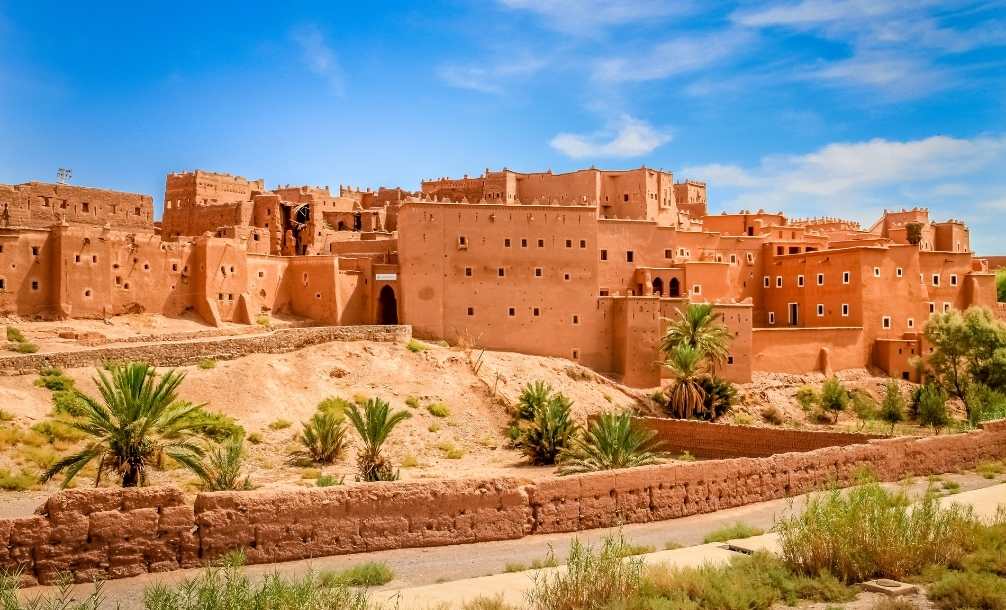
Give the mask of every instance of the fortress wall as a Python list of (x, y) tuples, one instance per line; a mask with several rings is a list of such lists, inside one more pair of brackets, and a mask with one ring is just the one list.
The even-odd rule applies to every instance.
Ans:
[[(817, 328), (809, 327), (792, 327), (788, 328), (753, 328), (752, 333), (752, 370), (801, 374), (822, 371), (826, 368), (833, 370), (864, 367), (868, 364), (869, 353), (863, 338), (862, 328), (854, 327)], [(827, 349), (827, 363), (823, 362), (823, 353)]]
[(1006, 424), (994, 421), (978, 432), (922, 438), (907, 437), (761, 457), (670, 464), (549, 479), (526, 484), (512, 478), (379, 483), (317, 489), (200, 493), (192, 507), (184, 503), (181, 491), (170, 488), (68, 490), (52, 496), (34, 517), (0, 520), (0, 570), (22, 569), (26, 584), (53, 584), (60, 573), (69, 572), (77, 582), (125, 577), (192, 566), (219, 558), (230, 550), (243, 549), (250, 563), (265, 563), (388, 549), (474, 543), (670, 519), (802, 494), (836, 484), (851, 485), (866, 468), (885, 481), (972, 468), (982, 461), (1006, 458)]
[(43, 367), (72, 368), (98, 366), (107, 361), (144, 361), (156, 366), (178, 366), (195, 364), (206, 358), (228, 360), (254, 353), (285, 353), (313, 345), (336, 341), (351, 341), (362, 340), (396, 342), (407, 342), (412, 336), (410, 326), (334, 326), (278, 329), (266, 334), (174, 342), (122, 345), (67, 352), (22, 354), (0, 357), (0, 374), (33, 374)]
[(663, 443), (662, 449), (672, 454), (678, 454), (686, 451), (699, 458), (765, 457), (782, 453), (809, 451), (826, 447), (858, 444), (885, 437), (864, 434), (746, 426), (698, 421), (648, 417), (639, 417), (634, 421), (656, 432), (655, 439)]

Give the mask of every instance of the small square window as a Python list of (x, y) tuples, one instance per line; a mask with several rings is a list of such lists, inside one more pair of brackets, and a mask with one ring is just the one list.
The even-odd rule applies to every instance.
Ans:
[(950, 282), (951, 286), (957, 286), (958, 284), (958, 276), (955, 274), (951, 274), (950, 277)]
[(951, 303), (947, 302), (943, 302), (943, 312), (945, 313), (950, 311), (951, 309)]
[(873, 269), (873, 273), (874, 277), (878, 277), (878, 279), (881, 275), (881, 272), (880, 267), (874, 267)]
[(603, 288), (599, 290), (599, 296), (600, 296), (604, 297), (609, 296), (610, 292), (608, 289), (603, 289)]
[(825, 308), (823, 304), (817, 304), (816, 312), (818, 317), (823, 317), (825, 314)]
[(508, 316), (513, 317), (515, 317), (516, 313), (516, 311), (514, 307), (509, 307), (508, 310)]
[(897, 268), (896, 269), (896, 277), (903, 277), (903, 268), (899, 267)]
[(937, 288), (940, 284), (940, 275), (938, 274), (933, 274), (932, 279), (932, 285)]
[(467, 310), (467, 315), (470, 316), (474, 316), (474, 308), (472, 307), (468, 307)]
[(81, 262), (81, 258), (80, 255), (75, 255), (75, 263), (79, 263)]
[(459, 248), (467, 248), (467, 244), (468, 245), (466, 236), (462, 235), (461, 235), (459, 236), (458, 237), (458, 244)]
[(623, 193), (623, 200), (624, 202), (628, 202), (629, 200), (629, 194), (625, 193), (624, 195)]
[(574, 325), (578, 325), (579, 323), (579, 316), (574, 314), (572, 317), (572, 324)]
[(31, 248), (32, 256), (38, 256), (39, 254), (39, 247), (37, 246), (32, 246)]
[(737, 255), (735, 254), (731, 254), (730, 257), (730, 262), (731, 264), (735, 264), (738, 262)]
[(38, 280), (32, 280), (31, 283), (31, 289), (35, 291), (39, 290), (40, 285)]
[(841, 309), (843, 318), (844, 317), (848, 317), (849, 313), (849, 305), (847, 304), (842, 304), (842, 308)]
[(818, 273), (816, 276), (816, 282), (818, 286), (822, 286), (824, 285), (825, 277), (823, 273)]
[(626, 261), (630, 263), (634, 261), (634, 252), (630, 250), (631, 251), (626, 251)]
[(572, 248), (573, 244), (572, 240), (571, 239), (567, 239), (566, 241), (565, 239), (565, 247), (568, 248)]
[(536, 317), (540, 316), (540, 308), (536, 307), (535, 306), (532, 310), (532, 315)]
[(586, 240), (580, 240), (579, 245), (580, 248), (586, 248), (587, 244)]
[(797, 278), (797, 283), (798, 287), (804, 287), (804, 275), (798, 275)]
[(730, 365), (734, 364), (734, 358), (732, 355), (728, 355), (727, 358), (727, 364)]
[(692, 293), (697, 295), (701, 294), (701, 292), (702, 288), (700, 284), (697, 284), (693, 285)]
[(601, 251), (600, 249), (600, 260), (605, 261), (609, 260), (608, 259), (608, 253), (606, 249), (602, 249)]
[(892, 320), (890, 316), (884, 316), (882, 319), (882, 327), (885, 329), (890, 329), (892, 324)]
[(522, 248), (526, 248), (528, 247), (528, 243), (527, 239), (521, 239), (521, 246)]
[(473, 269), (470, 267), (465, 267), (465, 276), (468, 277), (472, 277), (473, 273)]
[(501, 267), (499, 268), (498, 269), (498, 277), (505, 277), (505, 268)]
[(537, 247), (542, 248), (544, 247), (544, 240), (542, 239), (538, 239), (537, 242)]
[(746, 259), (749, 264), (753, 263), (754, 261), (754, 257), (753, 253), (748, 252), (747, 254), (746, 252)]
[(907, 327), (910, 328), (914, 328), (914, 319), (910, 318), (908, 318), (907, 321)]
[(511, 240), (508, 238), (507, 237), (504, 241), (504, 247), (508, 248), (511, 247)]
[(543, 269), (539, 267), (534, 269), (534, 273), (535, 277), (542, 277), (543, 275)]
[(843, 271), (842, 282), (844, 284), (850, 284), (851, 274), (849, 271), (845, 271), (844, 273)]
[(673, 258), (673, 251), (669, 249), (665, 249), (664, 251), (664, 255), (665, 259), (669, 259)]
[(932, 314), (936, 313), (936, 304), (935, 302), (931, 302), (927, 305), (929, 305), (929, 313)]
[(577, 349), (573, 349), (571, 353), (572, 353), (572, 359), (577, 360), (579, 357), (579, 352)]

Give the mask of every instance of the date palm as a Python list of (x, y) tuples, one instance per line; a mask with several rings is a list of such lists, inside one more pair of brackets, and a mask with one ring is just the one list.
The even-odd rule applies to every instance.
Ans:
[(64, 487), (88, 464), (97, 461), (96, 486), (106, 470), (118, 473), (122, 487), (133, 487), (145, 484), (148, 463), (159, 461), (164, 454), (197, 472), (201, 470), (202, 449), (194, 440), (200, 433), (200, 423), (190, 416), (202, 407), (178, 400), (176, 392), (186, 375), (172, 370), (158, 376), (154, 367), (146, 363), (139, 362), (110, 366), (108, 374), (100, 370), (95, 381), (100, 394), (100, 400), (80, 392), (81, 415), (68, 424), (91, 438), (83, 449), (58, 461), (43, 473), (41, 481), (47, 481), (64, 471)]
[(671, 382), (667, 391), (667, 405), (672, 417), (682, 419), (690, 418), (698, 412), (703, 410), (706, 396), (702, 384), (702, 378), (707, 369), (704, 361), (705, 355), (701, 350), (685, 343), (681, 343), (672, 348), (667, 354), (667, 358), (663, 365), (668, 371), (671, 378)]
[(406, 411), (391, 412), (390, 405), (379, 398), (370, 398), (361, 407), (353, 403), (345, 412), (345, 415), (360, 436), (363, 445), (358, 454), (357, 460), (360, 481), (384, 481), (397, 479), (398, 475), (393, 471), (391, 462), (383, 455), (383, 446), (395, 427), (412, 416)]
[(664, 454), (660, 451), (659, 442), (653, 441), (656, 431), (644, 429), (634, 424), (629, 413), (608, 413), (602, 414), (590, 423), (585, 434), (575, 440), (570, 448), (560, 455), (559, 475), (565, 475), (656, 464), (663, 461)]
[(661, 349), (667, 356), (677, 346), (686, 345), (699, 350), (711, 361), (714, 367), (725, 361), (728, 355), (731, 338), (729, 330), (721, 321), (723, 315), (716, 312), (711, 304), (689, 304), (686, 308), (678, 310), (676, 319), (671, 320), (661, 339)]

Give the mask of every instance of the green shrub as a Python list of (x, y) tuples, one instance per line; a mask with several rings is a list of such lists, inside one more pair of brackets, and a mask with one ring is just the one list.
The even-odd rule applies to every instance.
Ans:
[(293, 425), (291, 421), (284, 419), (280, 418), (270, 423), (268, 426), (271, 430), (281, 430), (290, 428)]
[(730, 382), (722, 378), (710, 375), (698, 379), (704, 395), (703, 402), (703, 409), (695, 412), (693, 418), (709, 421), (715, 421), (727, 412), (736, 402), (737, 391), (735, 386)]
[(15, 416), (10, 412), (0, 408), (0, 422), (8, 422), (13, 420)]
[(6, 326), (6, 337), (8, 341), (16, 343), (22, 343), (27, 341), (25, 337), (21, 331), (17, 328), (12, 326)]
[(971, 572), (958, 573), (949, 572), (930, 586), (927, 593), (928, 598), (939, 608), (943, 610), (973, 609), (992, 610), (1006, 610), (1006, 579), (989, 573)]
[(202, 463), (188, 462), (182, 462), (200, 478), (203, 489), (209, 491), (220, 491), (249, 490), (253, 488), (249, 476), (241, 477), (244, 461), (244, 449), (243, 440), (239, 437), (232, 437), (207, 450)]
[(784, 421), (782, 412), (774, 405), (770, 405), (761, 409), (760, 414), (763, 420), (768, 423), (774, 425), (781, 425)]
[(414, 339), (411, 339), (406, 345), (406, 347), (410, 352), (417, 353), (425, 351), (429, 348), (427, 345), (421, 342)]
[(174, 586), (159, 584), (149, 587), (144, 591), (143, 602), (146, 610), (227, 610), (250, 609), (290, 610), (299, 609), (322, 610), (366, 610), (368, 605), (365, 593), (354, 591), (343, 585), (328, 586), (313, 571), (298, 579), (287, 579), (276, 573), (270, 574), (260, 581), (253, 582), (242, 572), (243, 556), (239, 555), (228, 560), (223, 567), (206, 568), (198, 577)]
[(680, 461), (689, 462), (693, 462), (697, 460), (695, 456), (686, 450), (679, 455), (676, 459)]
[(75, 381), (58, 368), (44, 368), (39, 371), (39, 378), (35, 380), (35, 385), (39, 387), (44, 387), (52, 391), (61, 391), (74, 389)]
[(797, 392), (795, 396), (798, 403), (804, 411), (809, 411), (817, 404), (818, 396), (817, 392), (811, 386), (802, 386)]
[(87, 409), (83, 399), (78, 391), (74, 389), (68, 389), (53, 392), (52, 396), (53, 408), (56, 414), (61, 414), (76, 417), (83, 415)]
[(885, 390), (885, 396), (879, 414), (880, 419), (886, 423), (890, 424), (891, 435), (893, 435), (895, 425), (905, 419), (905, 401), (900, 390), (898, 383), (891, 379), (887, 384)]
[(68, 421), (60, 419), (45, 419), (31, 426), (31, 430), (43, 436), (50, 443), (61, 441), (75, 442), (84, 439), (87, 435), (78, 429), (69, 425)]
[(267, 328), (271, 327), (271, 317), (265, 314), (261, 314), (256, 317), (256, 324)]
[(12, 344), (12, 350), (19, 353), (26, 354), (36, 353), (40, 349), (36, 344), (28, 342), (21, 342)]
[(532, 464), (543, 465), (554, 464), (562, 451), (570, 446), (578, 430), (577, 426), (572, 417), (570, 401), (560, 394), (555, 394), (543, 405), (536, 408), (533, 418), (525, 428), (516, 445)]
[(900, 579), (919, 573), (928, 565), (946, 565), (961, 559), (974, 540), (976, 525), (971, 509), (955, 505), (941, 509), (934, 494), (927, 494), (910, 509), (904, 492), (889, 492), (876, 483), (868, 483), (843, 492), (839, 490), (811, 497), (802, 513), (781, 519), (776, 525), (784, 559), (798, 571), (811, 576), (827, 571), (846, 583), (857, 582), (878, 577)]
[(324, 487), (339, 486), (344, 484), (344, 476), (338, 476), (322, 474), (316, 478), (316, 487)]
[(436, 417), (443, 418), (449, 416), (450, 412), (448, 408), (445, 404), (441, 403), (434, 403), (427, 405), (427, 411), (432, 415)]
[(324, 586), (332, 587), (339, 586), (370, 587), (383, 585), (393, 580), (395, 574), (386, 563), (368, 562), (347, 569), (335, 572), (321, 572), (320, 579)]
[(93, 591), (85, 596), (74, 591), (72, 575), (66, 574), (58, 575), (53, 594), (28, 594), (21, 592), (19, 587), (22, 576), (20, 569), (10, 572), (0, 571), (0, 608), (7, 610), (97, 610), (106, 606), (104, 598), (99, 585), (95, 585)]
[(463, 449), (448, 441), (437, 444), (438, 449), (443, 452), (445, 458), (450, 459), (461, 459), (465, 453)]
[(290, 463), (300, 465), (311, 463), (318, 464), (331, 464), (343, 457), (348, 446), (347, 429), (344, 418), (341, 414), (337, 415), (331, 412), (318, 411), (311, 419), (303, 423), (301, 432), (296, 439), (302, 445), (302, 449), (292, 452), (289, 458)]
[(350, 407), (352, 403), (339, 397), (331, 396), (333, 397), (328, 397), (319, 402), (317, 409), (321, 412), (333, 414), (342, 419), (346, 410)]
[(996, 391), (981, 383), (972, 383), (966, 392), (966, 402), (969, 406), (969, 421), (974, 426), (986, 421), (1001, 419), (1006, 419), (1006, 393)]
[(420, 405), (420, 400), (416, 397), (411, 395), (406, 398), (405, 403), (407, 406), (413, 409), (417, 409)]
[(718, 542), (725, 542), (729, 540), (748, 538), (764, 534), (764, 530), (749, 525), (741, 522), (738, 522), (731, 525), (720, 528), (710, 533), (704, 537), (703, 543), (706, 544)]
[(515, 408), (514, 417), (514, 421), (529, 421), (534, 419), (535, 410), (539, 407), (543, 406), (551, 400), (555, 392), (551, 385), (544, 381), (538, 380), (525, 385), (520, 394)]
[(612, 469), (635, 467), (660, 463), (666, 457), (660, 450), (660, 443), (653, 440), (656, 432), (635, 425), (629, 412), (618, 414), (606, 412), (591, 421), (585, 433), (574, 439), (570, 447), (559, 455), (560, 466), (559, 474), (564, 475)]
[(415, 468), (419, 466), (419, 462), (417, 457), (413, 454), (409, 454), (403, 457), (400, 464), (402, 468)]
[(243, 427), (239, 425), (235, 419), (224, 414), (207, 410), (203, 407), (199, 407), (190, 413), (186, 418), (194, 431), (218, 443), (231, 438), (243, 438), (245, 433)]
[(607, 538), (599, 550), (586, 546), (576, 539), (572, 542), (567, 560), (567, 569), (563, 572), (550, 573), (536, 572), (531, 590), (527, 593), (528, 605), (533, 610), (553, 610), (600, 609), (611, 603), (629, 599), (638, 593), (641, 582), (642, 560), (624, 557), (624, 542), (620, 539)]
[(255, 432), (248, 435), (246, 440), (250, 443), (254, 445), (260, 444), (265, 440), (260, 432)]
[(919, 425), (932, 427), (937, 433), (951, 422), (946, 404), (948, 397), (947, 393), (941, 388), (932, 384), (923, 387), (919, 395), (918, 416)]
[(850, 402), (849, 393), (840, 380), (836, 377), (832, 376), (824, 382), (818, 397), (818, 404), (825, 413), (831, 412), (834, 418), (833, 423), (837, 422), (838, 414), (845, 410)]
[(34, 487), (38, 480), (37, 476), (22, 470), (16, 473), (6, 468), (0, 468), (0, 489), (12, 491), (22, 491), (30, 489)]
[(197, 363), (197, 367), (204, 370), (214, 369), (217, 365), (217, 360), (212, 358), (204, 358)]

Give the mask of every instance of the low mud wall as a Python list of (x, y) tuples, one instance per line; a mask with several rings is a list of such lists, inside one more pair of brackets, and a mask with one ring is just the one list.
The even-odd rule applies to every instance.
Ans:
[(233, 549), (243, 549), (252, 564), (397, 548), (435, 546), (490, 541), (675, 518), (791, 496), (838, 484), (850, 484), (867, 467), (882, 481), (974, 468), (981, 461), (1006, 458), (1006, 424), (991, 424), (984, 431), (935, 437), (890, 439), (756, 458), (740, 458), (664, 465), (588, 474), (526, 483), (511, 478), (472, 480), (380, 483), (290, 491), (219, 492), (198, 494), (194, 506), (184, 505), (181, 492), (171, 488), (128, 490), (71, 490), (52, 496), (34, 517), (0, 521), (0, 570), (22, 570), (26, 584), (53, 583), (61, 572), (69, 573), (79, 582), (176, 569), (206, 563)]
[(97, 366), (107, 361), (126, 360), (142, 360), (157, 366), (178, 366), (195, 364), (206, 358), (228, 360), (256, 353), (284, 353), (310, 346), (329, 342), (362, 340), (396, 342), (406, 342), (412, 338), (411, 326), (405, 325), (373, 326), (331, 326), (279, 329), (263, 334), (149, 343), (111, 346), (75, 351), (29, 354), (0, 357), (0, 374), (24, 374), (35, 373), (42, 367), (67, 368)]
[(661, 441), (663, 450), (676, 455), (686, 451), (699, 458), (767, 457), (778, 453), (805, 452), (826, 447), (859, 444), (884, 437), (866, 434), (801, 430), (737, 425), (665, 418), (641, 417), (634, 419), (637, 423), (656, 432), (655, 438)]

